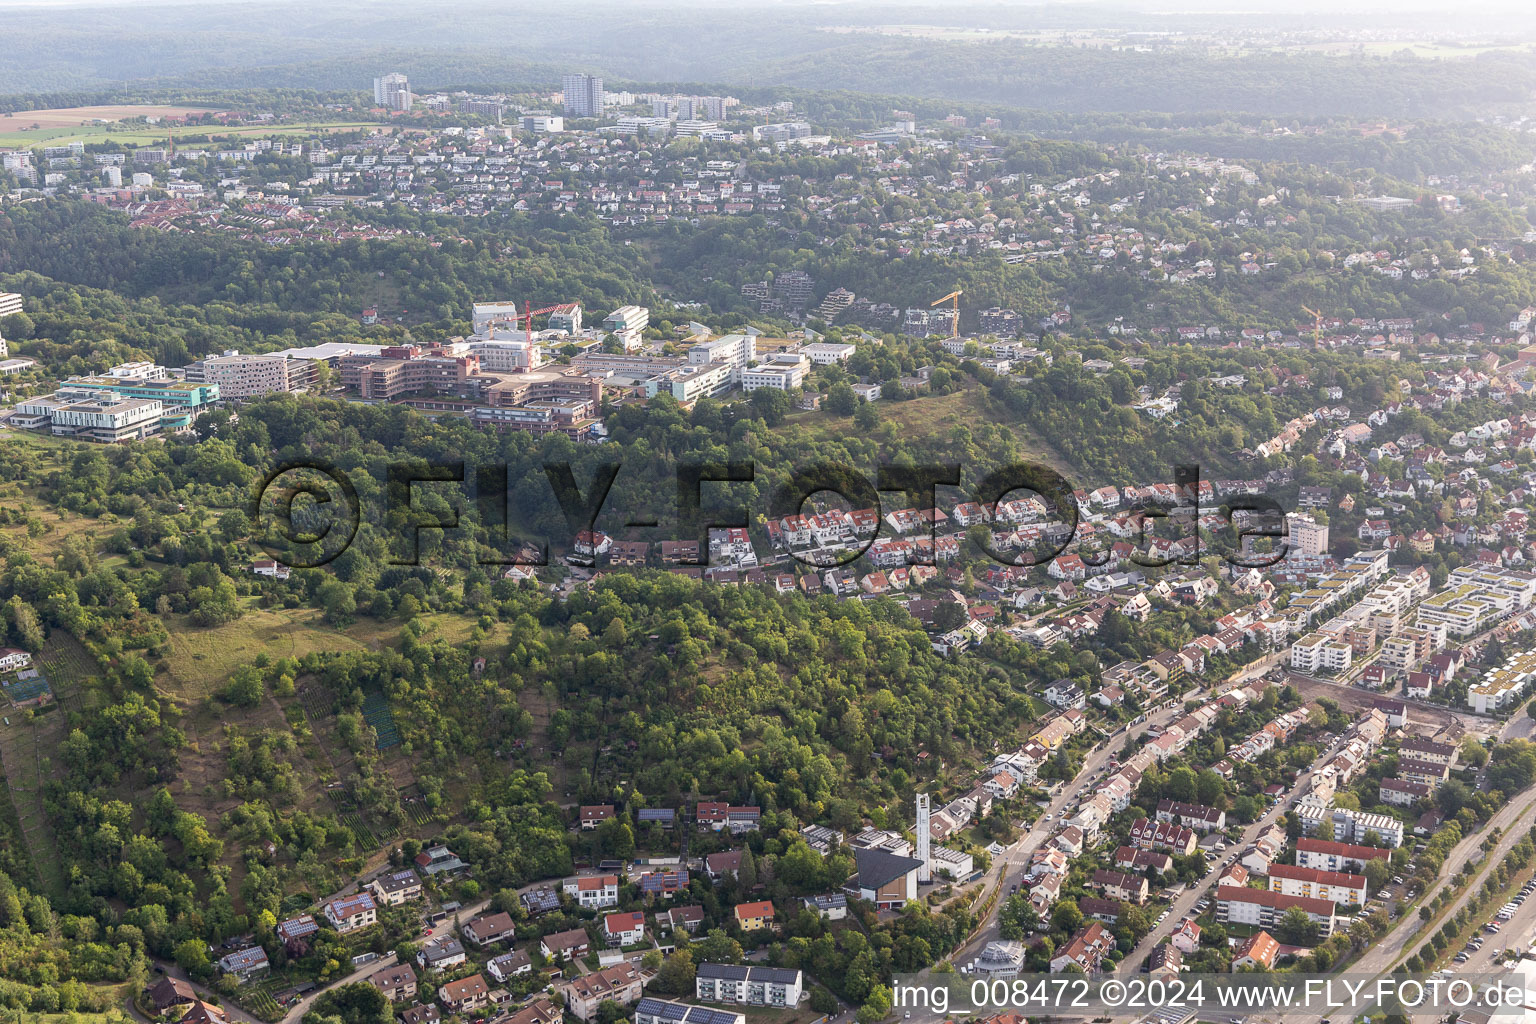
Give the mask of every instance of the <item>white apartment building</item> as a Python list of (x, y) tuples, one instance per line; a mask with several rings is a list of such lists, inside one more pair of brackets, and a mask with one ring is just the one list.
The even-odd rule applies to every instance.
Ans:
[(1305, 832), (1310, 835), (1320, 835), (1340, 843), (1362, 844), (1369, 836), (1375, 836), (1382, 845), (1395, 848), (1402, 845), (1404, 834), (1403, 823), (1387, 815), (1332, 807), (1319, 800), (1307, 798), (1295, 804), (1295, 810)]
[(1299, 513), (1294, 513), (1288, 516), (1289, 530), (1289, 555), (1293, 558), (1318, 558), (1327, 554), (1329, 543), (1329, 528), (1327, 523), (1318, 523), (1312, 516)]
[(1376, 587), (1358, 603), (1356, 613), (1364, 624), (1376, 629), (1379, 635), (1387, 636), (1397, 632), (1414, 605), (1429, 595), (1430, 579), (1427, 572), (1416, 570), (1387, 580)]
[(698, 965), (696, 973), (696, 997), (707, 1002), (792, 1008), (798, 1005), (803, 992), (802, 972), (797, 969), (705, 963)]
[(1445, 588), (1438, 594), (1424, 600), (1418, 609), (1417, 622), (1420, 626), (1436, 624), (1443, 625), (1450, 636), (1465, 637), (1475, 634), (1497, 619), (1529, 608), (1536, 597), (1536, 573), (1488, 566), (1473, 565), (1460, 567), (1449, 574)]
[(1510, 706), (1522, 698), (1529, 688), (1532, 678), (1536, 678), (1536, 650), (1527, 650), (1513, 656), (1502, 666), (1488, 673), (1468, 689), (1467, 703), (1475, 712), (1489, 715)]
[(0, 292), (0, 317), (12, 315), (23, 311), (23, 298), (19, 293)]
[(1328, 871), (1362, 870), (1369, 861), (1377, 859), (1390, 859), (1390, 851), (1377, 847), (1367, 847), (1335, 842), (1331, 840), (1304, 837), (1296, 841), (1296, 856), (1297, 866)]
[(1320, 633), (1311, 633), (1292, 644), (1290, 664), (1294, 670), (1309, 673), (1324, 671), (1335, 674), (1349, 669), (1352, 659), (1352, 650), (1349, 644)]
[(411, 110), (415, 96), (410, 91), (407, 75), (399, 73), (392, 73), (374, 79), (374, 102), (391, 110), (404, 111)]
[(1335, 921), (1334, 915), (1335, 905), (1331, 902), (1311, 897), (1285, 895), (1281, 893), (1242, 886), (1219, 885), (1216, 897), (1216, 917), (1222, 923), (1274, 928), (1291, 907), (1298, 907), (1307, 913), (1310, 920), (1319, 925), (1322, 937), (1331, 936)]
[(1281, 864), (1272, 864), (1268, 877), (1270, 890), (1289, 896), (1311, 897), (1345, 905), (1363, 905), (1366, 898), (1367, 881), (1363, 875)]

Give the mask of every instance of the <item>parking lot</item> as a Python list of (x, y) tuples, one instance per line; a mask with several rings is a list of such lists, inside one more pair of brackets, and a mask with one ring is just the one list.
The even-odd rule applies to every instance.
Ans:
[(1536, 921), (1536, 880), (1525, 884), (1494, 916), (1452, 959), (1452, 967), (1470, 972), (1491, 969), (1507, 951), (1521, 952), (1531, 944), (1533, 927)]

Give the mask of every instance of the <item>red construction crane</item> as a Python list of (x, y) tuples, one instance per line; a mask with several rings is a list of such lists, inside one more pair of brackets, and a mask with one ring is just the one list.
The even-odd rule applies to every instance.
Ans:
[(526, 334), (530, 341), (533, 333), (532, 320), (533, 316), (557, 311), (562, 308), (563, 304), (559, 304), (536, 309), (532, 308), (531, 303), (527, 303), (527, 311), (525, 315)]

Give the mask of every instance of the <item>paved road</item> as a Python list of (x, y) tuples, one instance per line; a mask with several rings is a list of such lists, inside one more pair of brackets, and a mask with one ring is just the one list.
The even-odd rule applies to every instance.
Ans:
[[(1531, 791), (1527, 790), (1499, 811), (1483, 829), (1463, 839), (1446, 860), (1436, 882), (1425, 895), (1422, 902), (1427, 902), (1451, 882), (1481, 845), (1490, 828), (1502, 828), (1505, 832), (1484, 863), (1496, 865), (1525, 834), (1536, 808)], [(1347, 968), (1349, 974), (1376, 976), (1387, 971), (1424, 942), (1423, 924), (1416, 910), (1398, 922), (1397, 926)], [(1480, 875), (1437, 921), (1441, 922), (1457, 912), (1482, 885), (1485, 877)], [(1323, 1014), (1289, 1017), (1286, 1024), (1321, 1024)], [(1495, 946), (1509, 944), (1492, 941), (1505, 936), (1503, 931), (1497, 936), (1489, 936), (1484, 948), (1486, 954)], [(1522, 911), (1536, 910), (1536, 901), (1528, 901)]]
[(1228, 864), (1242, 854), (1243, 850), (1265, 830), (1280, 820), (1286, 811), (1310, 791), (1311, 772), (1336, 754), (1347, 741), (1342, 735), (1326, 751), (1322, 752), (1309, 768), (1300, 774), (1283, 802), (1272, 806), (1262, 817), (1245, 828), (1241, 839), (1229, 848), (1233, 851), (1214, 863), (1209, 874), (1191, 888), (1171, 906), (1163, 923), (1153, 928), (1129, 955), (1122, 960), (1118, 972), (1123, 975), (1137, 972), (1142, 962), (1163, 939), (1167, 938), (1183, 918), (1190, 915), (1197, 903), (1213, 891), (1217, 879)]
[(1496, 934), (1478, 933), (1484, 940), (1483, 949), (1472, 952), (1467, 962), (1461, 965), (1450, 964), (1451, 969), (1460, 973), (1487, 973), (1496, 971), (1493, 953), (1494, 949), (1523, 951), (1529, 948), (1536, 939), (1536, 892), (1521, 905), (1513, 917)]
[[(316, 998), (331, 987), (363, 980), (375, 972), (396, 963), (395, 952), (390, 952), (307, 994), (291, 1007), (282, 1019), (281, 1024), (296, 1024), (309, 1009)], [(442, 934), (442, 929), (450, 929), (462, 921), (466, 921), (483, 912), (490, 904), (490, 897), (464, 907), (451, 918), (432, 926), (435, 935)]]
[[(1532, 811), (1536, 806), (1531, 801), (1531, 792), (1527, 791), (1501, 809), (1483, 829), (1463, 839), (1446, 860), (1435, 883), (1420, 902), (1426, 902), (1443, 890), (1479, 849), (1490, 828), (1502, 828), (1504, 832), (1496, 848), (1488, 855), (1487, 862), (1497, 864), (1529, 829)], [(1378, 973), (1388, 969), (1421, 942), (1420, 931), (1422, 924), (1416, 911), (1402, 920), (1394, 930), (1380, 940), (1348, 969), (1352, 973)], [(1447, 916), (1455, 913), (1482, 884), (1481, 877), (1452, 904)]]
[[(1059, 828), (1063, 813), (1083, 789), (1090, 785), (1106, 767), (1109, 759), (1119, 753), (1124, 744), (1127, 730), (1123, 728), (1102, 741), (1085, 759), (1078, 775), (1063, 787), (1031, 829), (994, 859), (986, 883), (986, 893), (998, 886), (1010, 886), (1017, 881), (1033, 853)], [(972, 960), (987, 943), (999, 939), (998, 913), (1009, 893), (1006, 887), (991, 912), (972, 938), (953, 953), (949, 959), (956, 965)], [(1129, 727), (1133, 736), (1154, 726), (1165, 726), (1184, 713), (1182, 698), (1176, 707), (1153, 712), (1144, 723)], [(1195, 699), (1191, 694), (1186, 699)]]

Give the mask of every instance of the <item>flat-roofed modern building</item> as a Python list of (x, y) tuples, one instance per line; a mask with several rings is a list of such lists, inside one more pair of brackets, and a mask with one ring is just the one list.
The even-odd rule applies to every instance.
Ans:
[(216, 385), (221, 399), (247, 399), (274, 393), (303, 391), (312, 386), (318, 380), (313, 361), (291, 358), (280, 353), (262, 354), (246, 354), (228, 352), (218, 356), (211, 356), (185, 367), (185, 380), (192, 384), (204, 383)]
[[(122, 398), (154, 401), (161, 404), (161, 431), (187, 429), (198, 414), (218, 402), (221, 396), (219, 385), (184, 381), (149, 373), (129, 375), (115, 373), (111, 375), (72, 378), (65, 381), (64, 386), (72, 389), (115, 393)], [(148, 366), (149, 371), (161, 371), (159, 367)]]
[(10, 424), (21, 428), (38, 429), (47, 428), (53, 435), (102, 443), (121, 443), (151, 436), (159, 431), (165, 411), (162, 403), (156, 400), (126, 397), (114, 391), (74, 387), (70, 385), (44, 398), (27, 399), (18, 402)]
[(801, 970), (770, 967), (706, 963), (699, 965), (696, 971), (696, 997), (707, 1002), (778, 1007), (796, 1007), (804, 990)]

